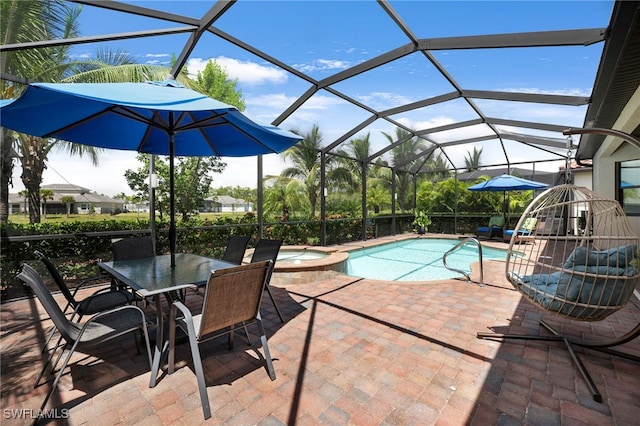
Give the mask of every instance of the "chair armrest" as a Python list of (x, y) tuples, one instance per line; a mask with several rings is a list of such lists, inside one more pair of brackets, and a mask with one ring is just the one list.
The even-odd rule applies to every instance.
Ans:
[[(113, 291), (113, 296), (115, 299), (121, 299), (121, 301), (118, 303), (122, 305), (128, 305), (130, 303), (131, 299), (128, 297), (128, 295), (124, 293), (124, 291)], [(94, 296), (99, 296), (100, 294), (104, 294), (104, 293), (111, 292), (112, 290), (109, 289), (103, 289), (103, 290), (98, 291), (89, 296), (87, 299), (84, 300), (87, 300), (86, 306), (84, 307), (87, 309), (91, 306), (92, 303), (95, 300)], [(75, 307), (74, 312), (78, 310), (79, 307), (82, 305), (80, 303)], [(104, 290), (108, 290), (108, 291), (104, 291)]]
[[(135, 305), (125, 305), (105, 311), (93, 315), (83, 324), (78, 336), (76, 343), (80, 340), (80, 336), (82, 336), (88, 327), (100, 318), (118, 313), (128, 309), (134, 309), (140, 314), (142, 331), (144, 332), (144, 336), (150, 368), (152, 365), (152, 361), (151, 352), (149, 344), (146, 320), (146, 317), (142, 309)], [(132, 330), (129, 330), (120, 331), (119, 335), (124, 334)]]
[[(76, 286), (72, 294), (75, 298), (77, 292), (81, 289), (80, 288), (86, 284), (96, 281), (101, 280), (108, 280), (110, 277), (107, 275), (101, 275), (99, 276), (91, 277), (83, 280)], [(96, 292), (104, 291), (104, 289), (101, 289)]]
[[(171, 307), (169, 319), (170, 335), (171, 335), (171, 329), (175, 330), (175, 326), (176, 324), (186, 332), (189, 336), (193, 336), (193, 337), (197, 342), (199, 339), (199, 333), (195, 330), (195, 326), (193, 316), (190, 310), (180, 301), (174, 301)], [(178, 309), (184, 317), (178, 318)]]
[(170, 309), (170, 321), (174, 322), (177, 318), (177, 311), (180, 310), (186, 322), (193, 324), (193, 318), (190, 310), (180, 301), (174, 301)]
[(87, 321), (83, 323), (79, 335), (81, 335), (85, 332), (87, 327), (88, 327), (98, 319), (102, 317), (111, 315), (118, 312), (123, 311), (126, 309), (135, 309), (140, 313), (143, 327), (146, 329), (146, 317), (142, 309), (135, 305), (126, 305), (119, 307), (115, 308), (92, 315)]
[(145, 315), (143, 310), (136, 305), (126, 305), (120, 306), (115, 308), (100, 312), (91, 316), (83, 325), (82, 329), (84, 329), (88, 323), (93, 322), (97, 319), (104, 316), (110, 315), (117, 312), (122, 311), (126, 309), (133, 309), (137, 310), (141, 314), (144, 319)]

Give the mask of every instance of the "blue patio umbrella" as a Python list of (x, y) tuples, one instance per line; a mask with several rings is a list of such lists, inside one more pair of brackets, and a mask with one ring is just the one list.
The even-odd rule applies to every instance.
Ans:
[(1, 125), (12, 130), (44, 138), (54, 138), (108, 149), (129, 150), (158, 155), (168, 155), (170, 159), (170, 220), (169, 239), (173, 267), (176, 239), (174, 189), (174, 156), (223, 156), (240, 157), (282, 152), (300, 141), (301, 137), (273, 126), (258, 124), (248, 118), (236, 108), (189, 89), (172, 80), (161, 82), (129, 83), (34, 83), (17, 99), (0, 103)]
[(549, 185), (543, 183), (532, 181), (507, 174), (502, 174), (486, 181), (471, 186), (467, 189), (474, 191), (503, 191), (526, 190), (532, 190), (545, 188)]
[(543, 183), (532, 181), (507, 174), (503, 174), (482, 182), (468, 187), (469, 190), (474, 191), (503, 191), (504, 197), (503, 203), (506, 204), (506, 191), (527, 190), (533, 190), (546, 188), (548, 185)]

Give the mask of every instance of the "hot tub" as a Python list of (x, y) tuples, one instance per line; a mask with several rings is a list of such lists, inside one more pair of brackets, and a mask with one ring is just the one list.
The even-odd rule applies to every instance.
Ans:
[(323, 259), (331, 255), (328, 253), (317, 250), (309, 249), (290, 249), (286, 248), (280, 250), (276, 261), (280, 263), (285, 262), (292, 262), (297, 265), (310, 261), (315, 260)]
[[(338, 252), (337, 248), (310, 246), (284, 246), (280, 249), (271, 280), (271, 284), (276, 285), (304, 284), (331, 278), (343, 273), (346, 269), (346, 262), (348, 258), (348, 253), (342, 252)], [(249, 253), (247, 259), (250, 259), (252, 253)]]

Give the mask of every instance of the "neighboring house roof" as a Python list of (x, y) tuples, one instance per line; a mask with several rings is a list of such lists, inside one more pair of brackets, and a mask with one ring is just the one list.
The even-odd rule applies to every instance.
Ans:
[[(89, 189), (77, 185), (67, 184), (51, 184), (49, 185), (42, 185), (40, 189), (47, 189), (53, 191), (53, 199), (46, 201), (49, 203), (62, 203), (61, 199), (65, 196), (69, 196), (73, 197), (76, 203), (92, 203), (96, 204), (115, 203), (123, 204), (122, 200), (93, 192)], [(16, 193), (9, 193), (9, 203), (24, 203), (24, 197)]]
[(67, 194), (72, 193), (76, 193), (80, 194), (93, 192), (90, 189), (76, 185), (70, 184), (50, 184), (48, 185), (41, 185), (41, 189), (47, 189), (52, 191), (56, 193), (65, 193)]
[(221, 195), (215, 197), (207, 198), (207, 200), (209, 200), (213, 202), (216, 202), (223, 205), (232, 205), (234, 204), (239, 205), (248, 204), (249, 202), (243, 199), (240, 199), (225, 195)]

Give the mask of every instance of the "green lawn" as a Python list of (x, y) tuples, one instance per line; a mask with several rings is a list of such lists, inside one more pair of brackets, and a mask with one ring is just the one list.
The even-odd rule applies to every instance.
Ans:
[[(64, 214), (48, 214), (47, 216), (41, 215), (41, 223), (68, 222), (82, 222), (120, 220), (124, 221), (140, 219), (146, 220), (150, 217), (145, 213), (121, 213), (116, 215), (104, 214), (72, 214), (68, 217)], [(221, 217), (233, 217), (245, 215), (243, 213), (200, 213), (197, 217), (204, 219), (213, 219)], [(22, 214), (13, 214), (9, 216), (9, 222), (17, 224), (29, 224), (29, 216)], [(178, 221), (181, 218), (177, 217)]]

